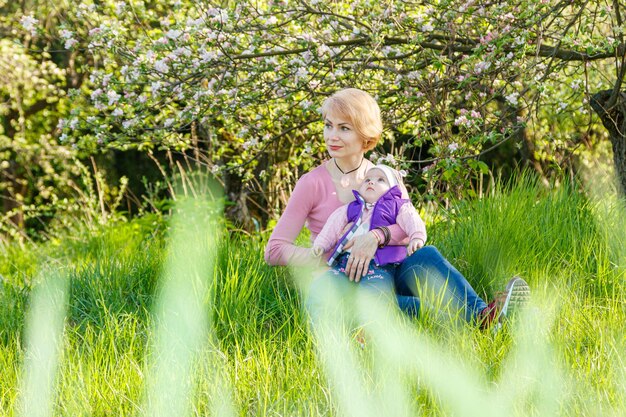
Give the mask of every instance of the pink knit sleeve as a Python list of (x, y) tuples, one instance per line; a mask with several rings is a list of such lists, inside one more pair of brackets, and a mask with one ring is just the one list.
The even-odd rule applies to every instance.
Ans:
[(309, 248), (301, 247), (294, 245), (294, 241), (299, 235), (312, 208), (315, 191), (309, 188), (314, 185), (307, 178), (307, 174), (298, 180), (290, 197), (284, 212), (278, 221), (266, 245), (264, 257), (266, 262), (270, 265), (303, 265), (310, 264), (314, 259), (311, 255)]
[(316, 238), (313, 245), (322, 247), (325, 253), (333, 249), (341, 237), (344, 229), (347, 224), (347, 209), (348, 205), (344, 205), (335, 210), (328, 219), (318, 236)]
[(397, 224), (402, 228), (411, 240), (418, 238), (422, 240), (425, 244), (427, 237), (425, 224), (412, 204), (407, 203), (402, 205), (396, 219)]

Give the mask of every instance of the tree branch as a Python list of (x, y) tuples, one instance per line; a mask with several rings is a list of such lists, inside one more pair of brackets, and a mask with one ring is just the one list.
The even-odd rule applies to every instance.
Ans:
[[(441, 51), (448, 50), (455, 52), (471, 53), (480, 45), (480, 41), (469, 39), (462, 39), (454, 38), (443, 35), (432, 35), (428, 37), (433, 40), (440, 40), (442, 43), (427, 41), (415, 43), (409, 38), (385, 37), (382, 44), (384, 46), (403, 45), (414, 44), (424, 49)], [(580, 51), (567, 49), (543, 44), (539, 46), (539, 50), (534, 52), (530, 51), (526, 53), (529, 56), (535, 56), (556, 58), (562, 61), (584, 61), (584, 62), (601, 60), (624, 55), (626, 52), (626, 44), (620, 43), (617, 48), (592, 54)], [(244, 60), (263, 57), (280, 56), (301, 54), (311, 49), (309, 48), (297, 48), (293, 49), (270, 50), (269, 51), (251, 54), (242, 54), (230, 57), (234, 60)], [(340, 41), (326, 43), (327, 47), (348, 46), (368, 46), (371, 41), (370, 37), (361, 37)], [(513, 48), (504, 48), (504, 52), (513, 51)]]

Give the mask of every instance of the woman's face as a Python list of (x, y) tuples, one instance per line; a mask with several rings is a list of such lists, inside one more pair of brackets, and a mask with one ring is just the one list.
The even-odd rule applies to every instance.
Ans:
[(362, 157), (364, 150), (364, 142), (354, 128), (351, 122), (333, 114), (328, 112), (324, 120), (324, 137), (328, 152), (331, 157), (338, 158), (351, 158)]

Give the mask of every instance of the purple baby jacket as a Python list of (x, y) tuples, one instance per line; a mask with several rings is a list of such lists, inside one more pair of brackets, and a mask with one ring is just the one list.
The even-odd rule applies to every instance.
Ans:
[[(374, 206), (370, 222), (369, 231), (380, 226), (389, 226), (396, 223), (397, 216), (402, 205), (411, 202), (407, 199), (402, 199), (402, 194), (398, 186), (394, 186), (378, 199)], [(382, 248), (378, 248), (374, 256), (375, 264), (380, 265), (403, 262), (407, 255), (406, 246), (388, 245)], [(353, 190), (356, 200), (349, 204), (347, 211), (348, 222), (354, 222), (358, 220), (365, 206), (365, 202), (357, 191)], [(349, 231), (339, 239), (341, 243), (350, 232)], [(334, 252), (339, 248), (340, 242), (335, 248)]]

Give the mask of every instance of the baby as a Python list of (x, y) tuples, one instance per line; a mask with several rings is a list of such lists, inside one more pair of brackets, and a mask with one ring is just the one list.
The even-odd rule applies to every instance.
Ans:
[[(391, 167), (384, 165), (376, 165), (368, 170), (365, 179), (357, 191), (353, 190), (356, 200), (339, 208), (332, 213), (322, 230), (313, 243), (312, 251), (313, 255), (318, 257), (334, 248), (328, 260), (328, 264), (342, 273), (350, 250), (343, 250), (344, 246), (352, 237), (367, 233), (373, 233), (380, 244), (367, 273), (376, 273), (376, 268), (387, 265), (391, 266), (399, 263), (425, 244), (426, 238), (426, 231), (424, 223), (410, 201), (402, 198), (402, 192), (399, 187), (401, 180), (399, 173)], [(391, 236), (387, 226), (398, 224), (409, 238), (409, 246), (397, 245), (388, 245)], [(354, 223), (348, 232), (342, 233), (349, 223)]]

